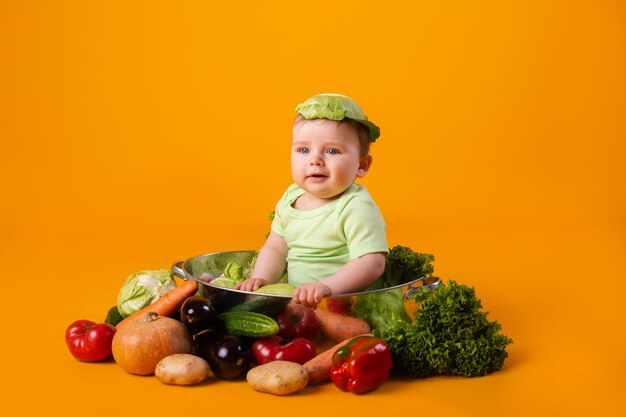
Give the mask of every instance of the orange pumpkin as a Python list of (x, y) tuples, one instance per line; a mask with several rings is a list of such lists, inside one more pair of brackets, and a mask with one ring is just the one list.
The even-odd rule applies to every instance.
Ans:
[(191, 338), (185, 326), (180, 322), (172, 318), (161, 316), (154, 312), (149, 312), (141, 319), (130, 323), (116, 331), (112, 344), (112, 351), (114, 359), (126, 372), (139, 375), (150, 375), (154, 374), (157, 363), (162, 359), (170, 355), (180, 353), (190, 353), (192, 349)]

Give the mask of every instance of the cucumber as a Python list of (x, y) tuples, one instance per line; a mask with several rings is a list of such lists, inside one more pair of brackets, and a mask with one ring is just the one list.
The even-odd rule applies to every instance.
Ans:
[(232, 311), (219, 314), (219, 317), (223, 322), (227, 333), (231, 335), (251, 337), (259, 338), (272, 336), (278, 333), (279, 327), (276, 321), (272, 318), (263, 314), (245, 311)]
[(290, 298), (273, 297), (261, 296), (263, 297), (254, 298), (243, 302), (234, 306), (227, 310), (227, 312), (234, 311), (243, 311), (260, 313), (269, 316), (273, 316), (281, 312), (291, 300)]

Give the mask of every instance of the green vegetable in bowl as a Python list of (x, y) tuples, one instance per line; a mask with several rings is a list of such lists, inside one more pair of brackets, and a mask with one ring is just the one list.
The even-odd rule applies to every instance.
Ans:
[(221, 276), (210, 281), (210, 284), (217, 286), (228, 288), (235, 288), (235, 287), (237, 283), (235, 280)]
[(270, 294), (285, 295), (292, 295), (296, 288), (296, 287), (291, 284), (287, 283), (277, 283), (261, 286), (254, 292)]
[(120, 290), (117, 302), (117, 307), (120, 314), (124, 318), (141, 309), (151, 304), (176, 287), (176, 283), (173, 278), (169, 270), (161, 269), (163, 270), (143, 270), (129, 275)]
[(451, 281), (447, 285), (442, 284), (423, 301), (420, 309), (415, 312), (415, 321), (411, 323), (395, 319), (393, 325), (386, 329), (373, 331), (374, 335), (381, 337), (391, 349), (393, 360), (393, 370), (408, 377), (419, 378), (437, 375), (461, 375), (467, 377), (481, 376), (501, 369), (507, 356), (506, 347), (514, 341), (500, 333), (501, 327), (496, 321), (488, 321), (486, 312), (481, 311), (482, 306), (480, 300), (476, 298), (474, 289)]
[(235, 262), (230, 261), (225, 267), (223, 273), (223, 277), (229, 278), (237, 282), (241, 282), (241, 281), (245, 280), (242, 266)]

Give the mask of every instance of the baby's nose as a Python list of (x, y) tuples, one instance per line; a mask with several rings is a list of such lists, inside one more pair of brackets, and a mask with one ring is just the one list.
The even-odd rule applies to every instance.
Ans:
[(310, 164), (315, 166), (324, 164), (323, 163), (323, 160), (322, 156), (318, 153), (312, 153), (311, 156), (310, 160)]

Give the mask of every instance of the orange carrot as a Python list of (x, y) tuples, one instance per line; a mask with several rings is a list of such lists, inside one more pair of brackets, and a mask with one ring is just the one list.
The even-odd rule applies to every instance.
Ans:
[(338, 342), (348, 339), (361, 334), (369, 333), (371, 329), (368, 323), (362, 320), (357, 318), (326, 310), (320, 307), (315, 310), (316, 315), (320, 323), (320, 327), (323, 334), (333, 341)]
[[(307, 362), (303, 365), (309, 374), (309, 379), (308, 384), (315, 384), (323, 382), (329, 379), (332, 366), (332, 357), (337, 350), (349, 342), (353, 338), (350, 338), (339, 343), (327, 350), (319, 354)], [(370, 335), (369, 333), (364, 335)]]
[(190, 279), (180, 286), (170, 291), (158, 299), (153, 303), (133, 313), (122, 320), (116, 327), (118, 329), (145, 316), (148, 312), (152, 311), (156, 312), (159, 316), (172, 316), (181, 306), (183, 302), (197, 291), (198, 285), (196, 281)]

